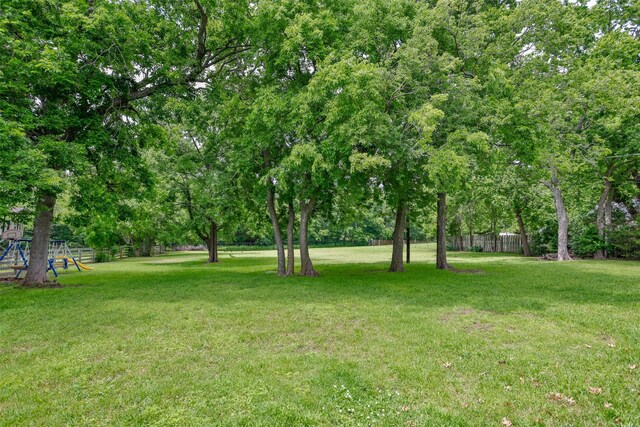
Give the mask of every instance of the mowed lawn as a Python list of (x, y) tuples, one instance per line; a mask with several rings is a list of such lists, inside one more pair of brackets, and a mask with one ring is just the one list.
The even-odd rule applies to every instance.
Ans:
[(220, 265), (206, 265), (204, 253), (183, 253), (95, 265), (95, 271), (63, 274), (63, 289), (24, 290), (0, 285), (0, 425), (173, 425), (177, 426), (228, 425), (268, 426), (303, 425), (368, 425), (411, 426), (438, 425), (640, 425), (640, 263), (616, 261), (556, 263), (505, 255), (479, 254), (450, 254), (450, 261), (459, 268), (484, 270), (480, 275), (435, 271), (433, 246), (414, 246), (413, 261), (402, 274), (386, 273), (391, 247), (312, 249), (320, 278), (276, 277), (273, 252), (222, 253)]

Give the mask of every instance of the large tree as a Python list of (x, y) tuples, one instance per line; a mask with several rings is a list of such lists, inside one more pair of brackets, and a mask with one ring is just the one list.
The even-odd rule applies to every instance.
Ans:
[(120, 157), (137, 156), (138, 143), (117, 137), (117, 129), (123, 124), (131, 126), (136, 124), (135, 103), (152, 95), (166, 94), (179, 87), (184, 88), (219, 71), (228, 60), (245, 48), (241, 20), (249, 6), (243, 2), (223, 2), (209, 5), (199, 0), (175, 2), (170, 5), (163, 1), (119, 2), (72, 0), (27, 1), (4, 1), (0, 43), (3, 47), (0, 59), (2, 79), (12, 84), (3, 85), (1, 99), (3, 114), (12, 123), (20, 123), (29, 143), (22, 147), (26, 150), (36, 150), (45, 161), (42, 174), (52, 177), (33, 187), (35, 218), (30, 266), (25, 279), (25, 284), (38, 284), (46, 280), (48, 242), (55, 204), (65, 176), (81, 172), (88, 162), (106, 164), (109, 158), (117, 169)]

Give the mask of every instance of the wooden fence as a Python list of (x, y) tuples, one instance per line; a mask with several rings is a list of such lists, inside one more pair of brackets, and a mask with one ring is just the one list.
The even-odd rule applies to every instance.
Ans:
[[(390, 240), (372, 239), (368, 241), (368, 245), (371, 246), (379, 246), (392, 245), (394, 241)], [(434, 241), (432, 240), (411, 240), (411, 244), (419, 244), (434, 243)], [(406, 245), (406, 240), (403, 239), (403, 245)]]
[(449, 238), (447, 241), (449, 247), (453, 247), (459, 250), (463, 250), (467, 251), (476, 249), (485, 252), (518, 253), (522, 253), (522, 245), (520, 235), (514, 234), (503, 234), (498, 236), (488, 235), (484, 235), (464, 236), (460, 239)]
[(79, 262), (87, 263), (88, 262), (95, 262), (96, 250), (92, 248), (80, 247), (69, 247), (71, 253), (74, 258)]
[[(115, 259), (122, 259), (130, 257), (136, 257), (141, 256), (140, 251), (134, 247), (130, 245), (118, 246), (115, 251), (111, 252), (111, 253)], [(152, 256), (166, 253), (167, 249), (165, 245), (155, 245), (151, 247), (150, 255)]]

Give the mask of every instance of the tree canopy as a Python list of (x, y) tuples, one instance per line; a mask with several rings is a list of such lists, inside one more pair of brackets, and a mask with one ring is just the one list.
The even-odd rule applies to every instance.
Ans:
[(7, 0), (2, 3), (0, 30), (0, 219), (17, 215), (32, 222), (33, 248), (27, 284), (46, 280), (46, 248), (54, 222), (72, 225), (91, 245), (108, 247), (122, 241), (139, 247), (144, 255), (153, 243), (203, 243), (209, 250), (209, 262), (217, 262), (218, 240), (274, 243), (278, 253), (278, 275), (295, 274), (294, 245), (299, 245), (301, 275), (316, 275), (308, 246), (332, 236), (361, 243), (369, 239), (392, 239), (390, 271), (403, 271), (403, 243), (407, 226), (423, 238), (438, 236), (438, 268), (448, 268), (445, 250), (472, 247), (476, 233), (497, 237), (502, 231), (519, 234), (524, 255), (554, 253), (560, 261), (576, 256), (638, 255), (640, 201), (640, 14), (636, 2), (621, 0), (562, 2), (555, 0), (494, 1), (480, 0), (257, 1), (203, 0), (117, 2), (104, 0)]

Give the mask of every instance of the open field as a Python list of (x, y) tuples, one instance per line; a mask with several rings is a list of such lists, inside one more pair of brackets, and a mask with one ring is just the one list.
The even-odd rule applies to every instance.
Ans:
[(276, 277), (274, 252), (221, 253), (220, 265), (206, 265), (204, 253), (183, 253), (97, 265), (92, 272), (69, 272), (61, 277), (62, 289), (23, 290), (0, 285), (0, 425), (414, 425), (501, 425), (508, 420), (514, 425), (640, 425), (640, 263), (611, 261), (544, 262), (501, 254), (450, 254), (450, 262), (459, 268), (484, 270), (483, 274), (460, 274), (435, 270), (433, 247), (424, 245), (412, 248), (413, 262), (402, 275), (386, 273), (391, 247), (312, 249), (321, 278)]

